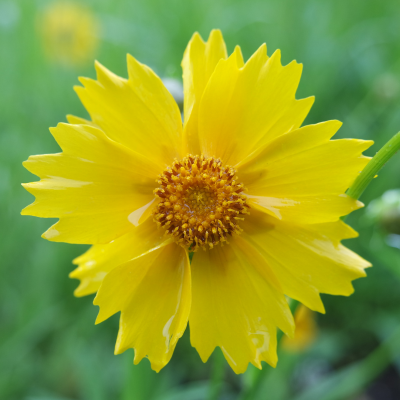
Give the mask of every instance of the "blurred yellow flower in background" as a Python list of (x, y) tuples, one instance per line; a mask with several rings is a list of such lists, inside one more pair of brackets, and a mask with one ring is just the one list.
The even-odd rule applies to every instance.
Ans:
[(66, 1), (58, 1), (50, 3), (43, 13), (39, 15), (37, 22), (37, 26), (42, 38), (44, 50), (49, 59), (54, 62), (70, 66), (79, 65), (93, 59), (99, 44), (99, 37), (100, 25), (98, 20), (88, 7), (78, 3)]
[[(24, 185), (36, 198), (35, 202), (23, 210), (22, 214), (61, 219), (42, 236), (52, 241), (95, 245), (75, 261), (79, 266), (70, 276), (82, 280), (75, 294), (81, 296), (98, 292), (94, 303), (100, 306), (97, 324), (121, 311), (119, 332), (115, 352), (120, 353), (129, 348), (135, 348), (135, 364), (146, 356), (156, 372), (168, 363), (189, 321), (191, 341), (205, 363), (217, 345), (236, 374), (244, 372), (250, 362), (260, 369), (262, 360), (275, 367), (277, 360), (277, 328), (293, 337), (295, 325), (286, 296), (298, 300), (313, 311), (325, 312), (319, 293), (350, 295), (353, 291), (351, 280), (364, 276), (369, 263), (339, 243), (358, 235), (339, 218), (363, 205), (344, 193), (369, 161), (362, 153), (373, 142), (347, 139), (330, 140), (340, 127), (341, 122), (331, 121), (301, 127), (314, 101), (313, 97), (295, 100), (303, 65), (294, 62), (282, 67), (279, 49), (269, 58), (264, 44), (245, 63), (239, 46), (229, 57), (221, 32), (213, 31), (206, 43), (197, 33), (192, 37), (183, 57), (184, 121), (172, 96), (152, 70), (128, 54), (128, 79), (120, 78), (96, 62), (97, 80), (82, 78), (76, 91), (91, 117), (90, 121), (72, 116), (51, 131), (62, 150), (60, 154), (32, 156), (23, 165), (42, 180)], [(194, 252), (193, 261), (189, 262), (189, 252)]]
[(315, 319), (315, 313), (302, 304), (297, 309), (294, 316), (296, 328), (294, 337), (291, 338), (286, 336), (282, 337), (282, 347), (286, 350), (292, 352), (300, 352), (306, 350), (315, 340), (318, 332), (317, 325)]

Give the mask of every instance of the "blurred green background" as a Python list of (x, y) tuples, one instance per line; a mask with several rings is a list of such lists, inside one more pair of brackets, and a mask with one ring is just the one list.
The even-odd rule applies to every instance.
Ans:
[[(162, 400), (201, 400), (209, 397), (213, 358), (205, 365), (190, 345), (188, 331), (180, 341), (171, 362), (157, 375), (146, 360), (133, 367), (133, 349), (119, 356), (113, 355), (118, 326), (118, 314), (95, 328), (97, 308), (92, 305), (93, 296), (77, 299), (72, 293), (78, 282), (68, 278), (72, 259), (84, 251), (86, 247), (47, 242), (39, 236), (55, 221), (19, 216), (20, 210), (34, 200), (19, 184), (37, 179), (20, 165), (31, 154), (51, 153), (60, 151), (47, 128), (65, 120), (65, 114), (87, 116), (72, 88), (81, 76), (94, 77), (94, 57), (118, 75), (126, 76), (126, 52), (149, 65), (163, 78), (181, 79), (180, 63), (186, 44), (195, 30), (206, 39), (212, 28), (221, 28), (230, 52), (239, 43), (247, 59), (264, 41), (270, 54), (279, 47), (285, 64), (295, 59), (305, 65), (297, 98), (316, 95), (316, 102), (305, 123), (314, 123), (329, 119), (338, 119), (345, 122), (337, 137), (373, 139), (376, 143), (366, 154), (373, 155), (400, 127), (400, 0), (306, 0), (212, 0), (194, 1), (80, 0), (98, 22), (99, 30), (92, 32), (98, 42), (97, 49), (87, 51), (88, 59), (69, 63), (46, 50), (46, 41), (57, 40), (55, 31), (43, 39), (44, 16), (53, 2), (42, 0), (0, 0), (0, 265), (0, 399), (55, 400), (151, 399)], [(355, 294), (348, 298), (324, 296), (327, 314), (317, 316), (318, 334), (316, 341), (304, 352), (290, 353), (281, 350), (277, 369), (269, 372), (255, 398), (278, 400), (400, 399), (400, 238), (393, 227), (399, 228), (399, 212), (383, 215), (388, 208), (384, 203), (376, 213), (363, 209), (352, 214), (347, 221), (360, 232), (360, 237), (344, 243), (374, 264), (367, 277), (355, 282)], [(399, 153), (385, 167), (360, 199), (367, 205), (388, 190), (400, 188), (400, 157)], [(227, 366), (219, 399), (234, 399), (253, 379), (256, 370), (250, 366), (245, 375), (235, 376)]]

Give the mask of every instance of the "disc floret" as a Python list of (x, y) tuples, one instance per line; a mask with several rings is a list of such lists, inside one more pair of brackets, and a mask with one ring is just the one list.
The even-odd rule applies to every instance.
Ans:
[(195, 251), (200, 247), (211, 249), (219, 243), (227, 242), (229, 236), (241, 233), (238, 223), (248, 211), (249, 207), (246, 202), (245, 187), (238, 180), (235, 169), (229, 166), (223, 166), (221, 160), (214, 157), (195, 156), (189, 155), (180, 161), (175, 160), (171, 167), (167, 167), (157, 179), (159, 186), (153, 193), (159, 198), (159, 202), (154, 211), (154, 220), (159, 226), (166, 229), (166, 233), (174, 237), (178, 244)]

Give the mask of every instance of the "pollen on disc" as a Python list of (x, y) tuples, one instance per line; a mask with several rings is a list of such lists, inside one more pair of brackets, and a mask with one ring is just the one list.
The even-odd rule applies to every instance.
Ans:
[(243, 184), (237, 181), (236, 171), (231, 167), (222, 165), (221, 160), (209, 157), (189, 155), (180, 161), (175, 160), (171, 167), (167, 167), (157, 179), (159, 186), (154, 193), (160, 200), (154, 211), (154, 221), (161, 227), (166, 228), (166, 233), (174, 237), (176, 241), (181, 245), (195, 251), (200, 247), (205, 248), (212, 248), (219, 243), (227, 242), (228, 237), (241, 232), (238, 222), (243, 219), (244, 215), (249, 213)]

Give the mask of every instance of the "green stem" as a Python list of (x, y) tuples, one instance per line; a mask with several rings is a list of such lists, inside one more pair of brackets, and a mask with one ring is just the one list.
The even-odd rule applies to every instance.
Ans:
[(220, 392), (222, 388), (225, 370), (225, 360), (222, 352), (218, 347), (214, 353), (213, 367), (212, 369), (208, 399), (209, 400), (218, 400)]
[(359, 199), (361, 195), (369, 184), (379, 171), (384, 165), (400, 148), (400, 132), (399, 132), (391, 138), (376, 154), (370, 161), (354, 182), (347, 192), (347, 195), (355, 199)]

